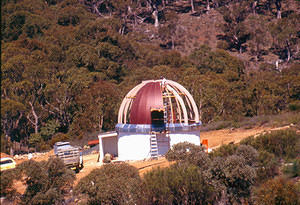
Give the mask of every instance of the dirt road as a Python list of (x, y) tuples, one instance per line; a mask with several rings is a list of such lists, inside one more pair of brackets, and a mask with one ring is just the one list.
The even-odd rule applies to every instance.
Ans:
[(245, 129), (241, 128), (235, 129), (227, 129), (217, 130), (204, 132), (200, 132), (201, 140), (206, 139), (208, 140), (208, 147), (211, 148), (216, 148), (224, 144), (227, 144), (231, 142), (235, 143), (239, 143), (242, 139), (247, 138), (247, 137), (257, 135), (266, 132), (274, 130), (287, 129), (291, 127), (289, 126), (286, 126), (282, 127), (273, 128), (267, 127), (258, 127), (250, 129)]

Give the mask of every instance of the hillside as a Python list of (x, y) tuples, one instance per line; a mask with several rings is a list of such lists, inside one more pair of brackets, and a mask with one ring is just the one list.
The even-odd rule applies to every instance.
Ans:
[[(193, 5), (187, 1), (109, 1), (61, 0), (57, 1), (23, 0), (21, 1), (2, 1), (1, 42), (1, 151), (9, 153), (15, 142), (19, 143), (24, 147), (40, 151), (49, 150), (56, 141), (71, 140), (79, 144), (87, 140), (96, 132), (114, 129), (120, 103), (127, 92), (143, 80), (165, 78), (175, 81), (181, 84), (190, 92), (199, 108), (201, 120), (205, 125), (220, 121), (238, 122), (242, 119), (293, 112), (297, 113), (300, 109), (299, 24), (299, 2), (294, 0), (282, 1), (248, 1), (194, 1)], [(14, 150), (16, 154), (22, 150)]]
[[(159, 205), (170, 204), (299, 204), (300, 148), (299, 133), (300, 119), (300, 0), (292, 0), (100, 0), (2, 0), (1, 8), (1, 157), (12, 154), (18, 165), (15, 169), (1, 172), (0, 204), (155, 204)], [(98, 153), (84, 155), (84, 168), (76, 174), (53, 156), (53, 145), (59, 141), (69, 141), (73, 144), (84, 147), (90, 139), (97, 139), (98, 132), (113, 131), (117, 122), (119, 106), (127, 92), (145, 80), (167, 78), (184, 86), (193, 97), (198, 108), (201, 122), (201, 140), (206, 139), (212, 152), (206, 154), (200, 146), (184, 142), (177, 144), (163, 157), (152, 160), (109, 163), (105, 166), (97, 162)], [(34, 152), (32, 160), (28, 160), (28, 152)], [(181, 109), (176, 109), (180, 116)], [(190, 112), (183, 114), (194, 115)]]

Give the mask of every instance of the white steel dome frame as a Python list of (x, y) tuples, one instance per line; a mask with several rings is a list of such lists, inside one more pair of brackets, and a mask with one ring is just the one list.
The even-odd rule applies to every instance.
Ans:
[(128, 115), (130, 112), (133, 100), (140, 89), (146, 84), (152, 82), (160, 82), (162, 93), (164, 93), (162, 97), (167, 98), (172, 107), (172, 98), (174, 98), (176, 103), (176, 108), (170, 108), (172, 109), (176, 109), (177, 113), (177, 116), (173, 116), (175, 113), (171, 112), (170, 122), (168, 123), (173, 124), (174, 122), (173, 118), (179, 118), (178, 120), (182, 125), (187, 125), (191, 122), (196, 123), (200, 123), (199, 114), (197, 106), (193, 98), (189, 92), (181, 85), (171, 80), (163, 79), (158, 80), (150, 80), (144, 81), (135, 87), (127, 93), (122, 102), (119, 109), (118, 116), (118, 124), (128, 124)]

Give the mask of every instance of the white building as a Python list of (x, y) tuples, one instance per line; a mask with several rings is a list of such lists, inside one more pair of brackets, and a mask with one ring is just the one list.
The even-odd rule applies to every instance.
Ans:
[(99, 146), (100, 160), (102, 160), (105, 153), (109, 153), (118, 156), (118, 160), (141, 160), (149, 158), (154, 158), (163, 155), (175, 144), (186, 141), (200, 146), (200, 127), (201, 123), (199, 119), (199, 113), (195, 101), (188, 91), (182, 85), (170, 80), (162, 79), (160, 80), (154, 80), (144, 81), (135, 87), (126, 95), (121, 104), (118, 115), (118, 123), (116, 126), (116, 132), (106, 133), (99, 135)]

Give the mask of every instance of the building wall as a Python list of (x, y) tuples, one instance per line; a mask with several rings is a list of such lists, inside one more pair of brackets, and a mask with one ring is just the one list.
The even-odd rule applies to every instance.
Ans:
[(160, 155), (164, 155), (170, 148), (170, 138), (164, 133), (159, 133), (161, 134), (157, 134), (157, 138), (158, 150), (158, 154)]
[(150, 157), (150, 135), (148, 134), (129, 133), (127, 133), (119, 133), (118, 140), (118, 154), (119, 160), (142, 160)]
[[(119, 160), (141, 160), (145, 159), (150, 158), (150, 134), (134, 133), (130, 133), (126, 132), (124, 133), (119, 133), (118, 140), (118, 154)], [(194, 131), (178, 132), (169, 134), (170, 140), (170, 144), (168, 144), (168, 137), (163, 134), (158, 134), (157, 136), (159, 152), (159, 155), (163, 155), (167, 152), (169, 148), (176, 144), (180, 142), (189, 142), (200, 146), (200, 130)]]
[(175, 144), (182, 142), (187, 142), (195, 144), (200, 146), (200, 131), (198, 130), (199, 131), (194, 131), (182, 132), (174, 133), (170, 134), (170, 147), (171, 147)]
[(117, 156), (118, 154), (118, 148), (117, 146), (118, 142), (118, 138), (116, 137), (106, 137), (108, 138), (104, 138), (102, 139), (103, 149), (103, 154), (105, 155), (107, 153), (114, 155), (112, 156)]

